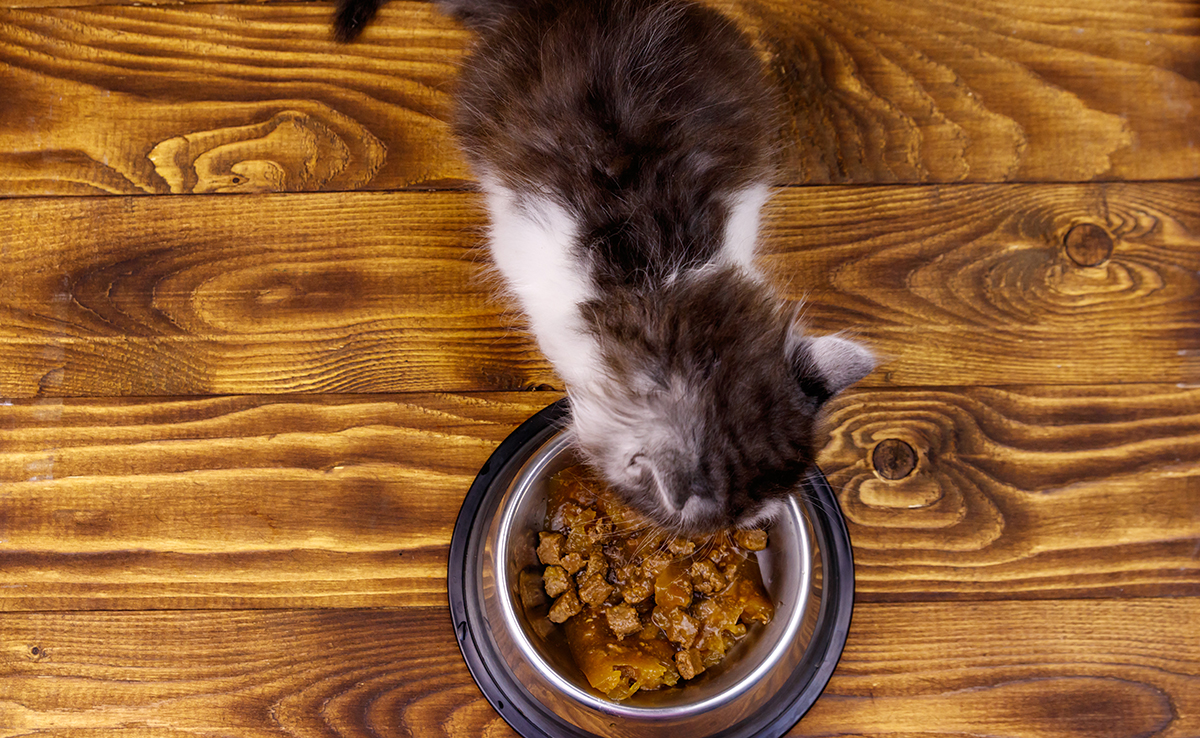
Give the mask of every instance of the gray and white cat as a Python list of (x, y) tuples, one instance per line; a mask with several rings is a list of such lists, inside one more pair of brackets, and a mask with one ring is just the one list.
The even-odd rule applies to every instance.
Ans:
[[(635, 507), (681, 533), (757, 524), (772, 517), (815, 461), (814, 427), (821, 404), (874, 369), (871, 352), (844, 338), (805, 336), (793, 306), (780, 297), (755, 262), (761, 209), (768, 200), (775, 104), (761, 64), (746, 38), (720, 13), (687, 0), (443, 0), (437, 4), (479, 33), (456, 91), (455, 131), (487, 198), (491, 257), (526, 315), (541, 348), (566, 383), (578, 448), (607, 481)], [(374, 13), (380, 0), (343, 0), (334, 26), (339, 39), (350, 40)]]

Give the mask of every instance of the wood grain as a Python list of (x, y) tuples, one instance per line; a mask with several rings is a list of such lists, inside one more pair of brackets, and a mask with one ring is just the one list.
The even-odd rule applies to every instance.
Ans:
[[(1016, 738), (1102, 738), (1194, 735), (1200, 727), (1197, 681), (1200, 669), (1193, 644), (1200, 617), (1196, 599), (1115, 602), (982, 603), (967, 605), (856, 605), (847, 648), (827, 691), (791, 736), (899, 736), (906, 738), (997, 736)], [(1149, 664), (1142, 659), (1162, 646), (1176, 649), (1172, 664), (1153, 658)]]
[[(484, 216), (446, 125), (455, 76), (471, 37), (424, 2), (389, 2), (358, 44), (338, 46), (328, 36), (331, 3), (187, 2), (148, 7), (132, 0), (0, 0), (0, 706), (0, 738), (425, 736), (515, 736), (467, 674), (445, 608), (448, 541), (465, 491), (488, 455), (520, 422), (559, 396), (560, 383), (495, 287), (479, 240)], [(784, 187), (768, 209), (764, 263), (816, 334), (846, 331), (870, 344), (884, 362), (868, 380), (829, 404), (819, 460), (849, 521), (859, 597), (846, 651), (827, 692), (791, 735), (827, 738), (1193, 738), (1200, 735), (1200, 182), (1200, 160), (1200, 13), (1194, 0), (710, 0), (748, 30), (781, 90), (779, 185), (857, 185)]]
[(477, 243), (480, 215), (473, 196), (415, 194), (249, 198), (180, 198), (28, 200), (0, 202), (0, 224), (12, 234), (0, 263), (0, 280), (7, 288), (0, 300), (0, 396), (127, 395), (514, 389), (556, 381), (545, 362), (493, 292)]
[[(166, 400), (17, 401), (0, 412), (0, 610), (402, 606), (444, 604), (447, 549), (461, 500), (492, 449), (520, 422), (559, 396), (553, 392), (502, 395), (337, 397), (242, 397)], [(1200, 595), (1200, 390), (1142, 386), (1104, 389), (1050, 388), (855, 391), (830, 406), (828, 440), (819, 458), (850, 524), (860, 601)], [(915, 470), (901, 480), (882, 479), (872, 468), (875, 447), (890, 438), (908, 442), (918, 455)]]
[[(0, 195), (302, 191), (459, 186), (468, 175), (447, 133), (448, 94), (469, 36), (425, 2), (391, 2), (359, 43), (340, 47), (329, 41), (327, 4), (248, 4), (133, 7), (131, 3), (43, 9), (44, 0), (7, 0), (23, 8), (0, 10), (0, 83), (7, 101), (0, 113)], [(898, 0), (746, 0), (716, 3), (756, 37), (780, 87), (783, 106), (781, 183), (1064, 181), (1191, 178), (1200, 174), (1200, 87), (1198, 21), (1190, 2), (1071, 2), (1050, 7), (1028, 0), (920, 3)]]
[[(164, 736), (235, 733), (245, 737), (340, 735), (407, 736), (514, 736), (473, 685), (457, 650), (447, 611), (442, 609), (130, 613), (32, 613), (6, 616), (0, 645), (0, 736)], [(843, 658), (823, 697), (791, 736), (996, 736), (1006, 738), (1122, 738), (1194, 735), (1200, 728), (1200, 612), (1197, 599), (1151, 601), (876, 605), (858, 605)]]
[[(850, 392), (831, 401), (826, 422), (829, 438), (817, 461), (836, 491), (851, 531), (859, 599), (890, 600), (939, 598), (1112, 597), (1200, 593), (1200, 390), (1149, 386), (1095, 388), (1063, 387), (960, 388)], [(875, 464), (879, 444), (901, 441), (916, 451), (916, 467), (900, 479), (891, 479)]]
[[(562, 385), (511, 312), (493, 294), (478, 236), (483, 220), (476, 196), (458, 193), (352, 193), (224, 198), (77, 198), (0, 200), (0, 230), (9, 236), (0, 249), (0, 396), (127, 396), (302, 392), (495, 391)], [(816, 334), (852, 330), (879, 352), (884, 364), (866, 383), (876, 386), (915, 386), (1141, 382), (1200, 383), (1200, 184), (1038, 185), (783, 189), (769, 207), (764, 264), (794, 300), (808, 299), (803, 316)], [(1095, 266), (1080, 266), (1064, 244), (1067, 234), (1082, 222), (1112, 235), (1112, 255)]]
[(422, 3), (397, 2), (377, 30), (379, 43), (338, 47), (329, 36), (330, 6), (317, 4), (227, 5), (156, 7), (97, 6), (84, 8), (0, 11), (0, 86), (8, 97), (0, 118), (0, 193), (10, 195), (308, 191), (429, 186), (466, 176), (447, 131), (448, 86), (467, 40), (466, 33)]
[[(789, 160), (802, 177), (788, 180), (816, 183), (1063, 181), (1191, 178), (1200, 173), (1195, 147), (1200, 125), (1200, 109), (1174, 107), (1200, 92), (1200, 23), (1193, 4), (1185, 0), (1148, 6), (1133, 0), (1102, 4), (1089, 0), (1048, 4), (1031, 0), (939, 0), (915, 3), (908, 0), (807, 1), (747, 0), (739, 17), (759, 34), (771, 51), (787, 107)], [(1169, 165), (1158, 157), (1181, 157)]]
[[(765, 264), (791, 297), (807, 300), (803, 317), (818, 333), (852, 329), (875, 347), (884, 362), (875, 379), (895, 385), (1168, 382), (1200, 386), (1200, 189), (1196, 184), (1117, 184), (1090, 186), (1005, 186), (830, 188), (785, 191), (768, 213)], [(1070, 233), (1086, 224), (1113, 241), (1110, 256), (1085, 266), (1067, 245)]]
[(489, 455), (517, 424), (557, 398), (538, 392), (486, 397), (428, 396), (279, 398), (237, 397), (179, 401), (22, 402), (0, 408), (0, 530), (5, 531), (0, 546), (0, 609), (369, 606), (444, 603), (447, 547), (463, 496)]

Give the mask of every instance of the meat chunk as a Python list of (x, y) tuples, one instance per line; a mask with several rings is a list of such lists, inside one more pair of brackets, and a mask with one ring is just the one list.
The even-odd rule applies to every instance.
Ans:
[(586, 561), (581, 553), (575, 552), (571, 552), (562, 557), (559, 564), (570, 574), (574, 574), (586, 565)]
[(537, 556), (542, 563), (548, 565), (559, 565), (561, 560), (563, 549), (565, 542), (565, 537), (560, 533), (543, 531), (539, 533), (539, 545), (537, 549)]
[(726, 581), (714, 563), (708, 560), (701, 560), (693, 563), (690, 571), (695, 591), (701, 594), (710, 595), (723, 589), (726, 585)]
[(631, 634), (640, 631), (643, 627), (636, 611), (627, 604), (620, 604), (606, 609), (605, 613), (609, 627), (618, 638), (622, 639)]
[(675, 659), (680, 676), (686, 680), (690, 680), (694, 678), (705, 670), (702, 656), (699, 650), (695, 648), (689, 648), (675, 653)]
[(557, 598), (570, 588), (571, 584), (566, 571), (560, 566), (548, 566), (543, 573), (544, 586), (547, 594), (553, 598)]
[(548, 616), (549, 620), (556, 623), (562, 623), (574, 616), (579, 614), (582, 610), (582, 605), (578, 597), (573, 589), (568, 589), (557, 599), (551, 607)]
[(759, 529), (750, 529), (748, 530), (738, 530), (734, 532), (733, 537), (738, 546), (750, 551), (760, 551), (766, 549), (768, 538), (766, 531)]
[(664, 610), (657, 606), (652, 615), (652, 620), (662, 631), (671, 642), (682, 648), (688, 648), (692, 646), (696, 639), (699, 628), (697, 621), (680, 608), (674, 608), (670, 610)]
[(608, 563), (601, 546), (594, 543), (589, 551), (589, 556), (586, 566), (586, 576), (590, 577), (595, 576), (604, 577), (608, 570)]
[(623, 600), (630, 605), (635, 605), (644, 601), (654, 592), (653, 582), (641, 575), (640, 571), (629, 573), (628, 578), (622, 577), (625, 581), (619, 588)]
[(518, 575), (518, 593), (523, 609), (528, 613), (546, 604), (546, 593), (544, 587), (544, 575), (529, 569), (521, 571)]
[(677, 538), (668, 543), (667, 548), (670, 553), (676, 556), (686, 556), (692, 554), (696, 548), (695, 542), (684, 538)]
[(602, 576), (594, 575), (585, 577), (578, 587), (578, 595), (580, 599), (590, 605), (597, 606), (603, 603), (614, 590), (613, 586), (607, 583)]

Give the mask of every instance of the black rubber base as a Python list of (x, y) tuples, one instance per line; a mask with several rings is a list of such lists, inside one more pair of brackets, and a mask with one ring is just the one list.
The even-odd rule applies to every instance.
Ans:
[[(504, 440), (482, 468), (468, 492), (455, 525), (449, 555), (448, 583), (450, 608), (460, 650), (475, 681), (494, 708), (523, 738), (604, 738), (578, 728), (545, 708), (510, 674), (496, 652), (474, 594), (478, 581), (482, 531), (475, 531), (476, 522), (485, 530), (505, 485), (501, 484), (494, 495), (488, 495), (495, 481), (510, 476), (543, 441), (566, 421), (570, 409), (565, 398), (538, 412)], [(853, 566), (849, 536), (836, 499), (823, 475), (814, 469), (806, 481), (806, 494), (814, 500), (811, 523), (826, 566), (823, 585), (826, 589), (809, 652), (788, 681), (763, 708), (747, 719), (711, 737), (716, 738), (778, 738), (792, 728), (816, 701), (834, 671), (847, 638), (854, 598)]]

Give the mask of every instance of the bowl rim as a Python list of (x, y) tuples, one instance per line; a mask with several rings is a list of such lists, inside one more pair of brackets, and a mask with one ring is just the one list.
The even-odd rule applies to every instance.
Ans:
[[(626, 703), (614, 703), (601, 695), (577, 685), (563, 675), (546, 659), (520, 626), (517, 608), (511, 598), (499, 597), (499, 607), (501, 615), (514, 643), (528, 662), (559, 690), (575, 701), (599, 713), (646, 721), (667, 720), (716, 709), (741, 697), (766, 675), (791, 647), (805, 621), (805, 610), (797, 607), (786, 620), (780, 619), (782, 629), (778, 643), (768, 644), (766, 657), (747, 674), (729, 688), (698, 701), (688, 702), (686, 706), (650, 707)], [(530, 492), (530, 484), (520, 484), (520, 480), (541, 474), (573, 441), (570, 431), (550, 435), (541, 441), (530, 457), (538, 460), (531, 465), (527, 460), (510, 486), (515, 490), (498, 511), (500, 518), (495, 527), (500, 537), (493, 542), (497, 551), (507, 551), (514, 520), (524, 496)], [(804, 571), (810, 566), (808, 531), (802, 526), (797, 532), (805, 551), (799, 555)], [(507, 591), (514, 583), (507, 578), (504, 567), (497, 567), (494, 573), (497, 591)], [(787, 501), (789, 512), (797, 516), (803, 515), (798, 499), (792, 498)], [(798, 600), (806, 600), (812, 583), (806, 579), (799, 586)]]
[[(473, 533), (477, 523), (487, 526), (491, 519), (479, 520), (481, 509), (490, 498), (504, 494), (504, 485), (492, 493), (495, 480), (542, 445), (550, 431), (565, 428), (569, 415), (569, 401), (564, 397), (529, 418), (502, 442), (483, 465), (464, 498), (451, 538), (447, 577), (450, 612), (458, 646), (472, 676), (487, 700), (508, 724), (524, 738), (587, 738), (596, 736), (553, 713), (522, 686), (491, 651), (493, 646), (483, 614), (469, 605), (468, 589), (478, 565), (471, 555)], [(792, 728), (819, 697), (837, 665), (848, 634), (854, 599), (853, 563), (848, 531), (835, 496), (820, 471), (813, 469), (805, 483), (809, 497), (817, 498), (804, 505), (826, 564), (820, 610), (808, 652), (787, 681), (770, 700), (767, 708), (714, 735), (724, 738), (778, 738)]]

